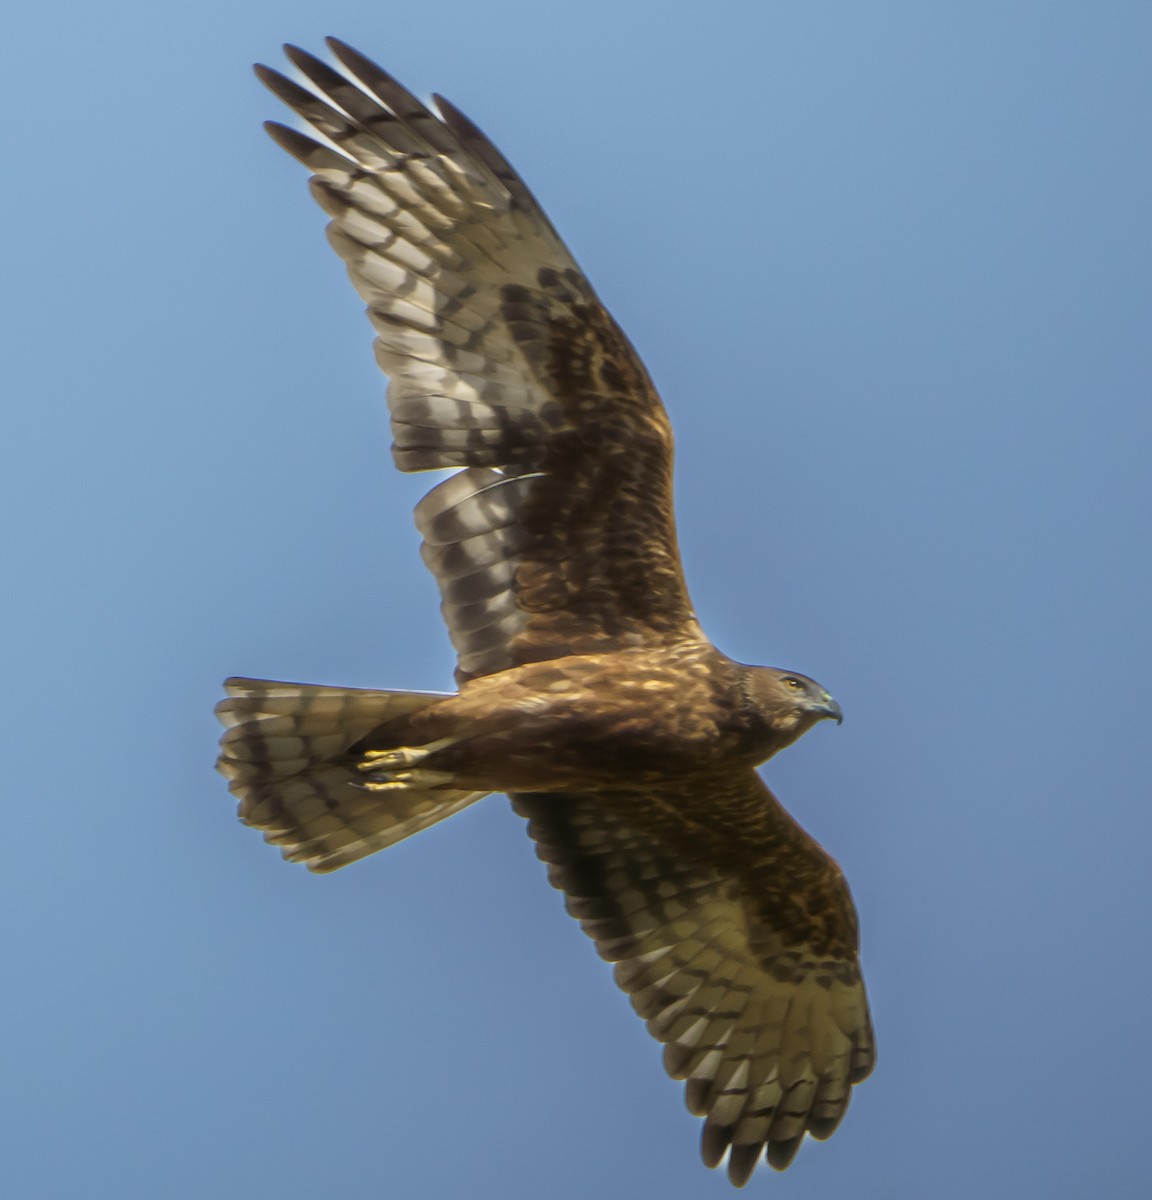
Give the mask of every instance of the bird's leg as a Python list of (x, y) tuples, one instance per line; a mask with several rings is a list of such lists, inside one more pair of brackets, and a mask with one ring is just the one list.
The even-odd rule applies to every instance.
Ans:
[(420, 746), (366, 751), (356, 766), (366, 777), (362, 786), (371, 791), (441, 787), (451, 784), (455, 777), (449, 772), (415, 768), (432, 754), (455, 743), (457, 738), (446, 737)]

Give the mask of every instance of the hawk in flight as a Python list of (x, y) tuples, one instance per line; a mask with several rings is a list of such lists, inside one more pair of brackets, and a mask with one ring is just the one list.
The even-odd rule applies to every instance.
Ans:
[(776, 1169), (788, 1166), (805, 1136), (828, 1138), (875, 1059), (853, 904), (839, 867), (778, 803), (754, 768), (841, 709), (822, 686), (797, 672), (737, 663), (710, 645), (694, 615), (679, 560), (672, 505), (672, 438), (668, 418), (645, 368), (515, 170), (469, 119), (442, 98), (435, 114), (379, 67), (339, 41), (329, 41), (339, 69), (291, 46), (286, 52), (313, 90), (262, 66), (258, 76), (325, 140), (269, 123), (271, 136), (310, 170), (312, 194), (331, 219), (327, 233), (369, 311), (379, 364), (388, 376), (395, 463), (402, 471), (461, 468), (423, 497), (414, 514), (458, 660), (456, 694), (360, 690), (233, 678), (217, 711), (226, 727), (219, 765), (240, 801), (239, 814), (290, 859), (321, 873), (341, 868), (456, 813), (491, 792), (508, 792), (556, 886), (663, 1049), (667, 1072), (685, 1082), (688, 1108), (703, 1118), (702, 1158), (743, 1186), (762, 1156)]

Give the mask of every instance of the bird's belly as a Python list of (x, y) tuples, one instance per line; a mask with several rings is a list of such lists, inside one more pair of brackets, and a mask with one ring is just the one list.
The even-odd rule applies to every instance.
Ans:
[(457, 787), (498, 791), (624, 790), (637, 786), (707, 774), (727, 766), (755, 762), (762, 756), (745, 733), (725, 729), (715, 715), (696, 709), (691, 723), (648, 706), (635, 709), (603, 706), (592, 711), (552, 710), (535, 714), (521, 710), (504, 727), (462, 730), (459, 740), (427, 759), (427, 767), (452, 773)]
[(676, 650), (649, 650), (537, 663), (473, 681), (456, 696), (413, 714), (403, 735), (405, 745), (437, 744), (438, 748), (421, 766), (452, 777), (452, 787), (497, 791), (553, 791), (626, 789), (667, 779), (677, 780), (761, 761), (771, 752), (762, 723), (750, 719), (736, 666), (707, 647), (690, 653)]

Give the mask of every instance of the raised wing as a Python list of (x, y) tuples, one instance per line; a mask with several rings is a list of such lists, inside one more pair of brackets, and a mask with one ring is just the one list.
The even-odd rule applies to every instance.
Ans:
[(476, 127), (447, 102), (437, 98), (439, 118), (378, 67), (341, 42), (328, 40), (345, 74), (290, 46), (286, 53), (320, 94), (308, 91), (266, 67), (256, 68), (262, 80), (336, 149), (277, 124), (267, 126), (278, 142), (313, 171), (312, 194), (333, 219), (328, 232), (367, 308), (377, 334), (377, 359), (389, 376), (395, 462), (403, 471), (455, 466), (466, 468), (431, 491), (415, 510), (425, 561), (437, 579), (462, 679), (567, 654), (701, 639), (682, 576), (674, 526), (671, 483), (672, 439), (666, 413), (636, 352), (593, 292), (522, 180)]
[[(777, 1170), (790, 1164), (806, 1132), (819, 1139), (830, 1137), (846, 1111), (852, 1086), (867, 1076), (874, 1063), (874, 1042), (858, 963), (856, 913), (839, 868), (786, 813), (753, 771), (745, 771), (717, 784), (708, 797), (670, 792), (584, 795), (518, 794), (512, 798), (567, 905), (606, 960), (617, 963), (614, 976), (653, 1035), (665, 1045), (664, 1062), (671, 1077), (687, 1080), (686, 1099), (690, 1111), (705, 1118), (701, 1150), (705, 1164), (715, 1167), (728, 1155), (728, 1176), (737, 1187), (746, 1183), (762, 1153)], [(687, 811), (700, 813), (702, 800), (718, 814), (715, 820), (693, 821)]]

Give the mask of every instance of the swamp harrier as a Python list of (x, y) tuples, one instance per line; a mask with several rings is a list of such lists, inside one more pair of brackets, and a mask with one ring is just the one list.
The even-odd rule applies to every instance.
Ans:
[(695, 617), (683, 578), (674, 527), (670, 422), (644, 367), (519, 176), (487, 138), (456, 108), (438, 97), (436, 115), (371, 61), (332, 39), (338, 70), (294, 47), (286, 52), (314, 91), (262, 66), (257, 74), (325, 140), (269, 123), (271, 136), (310, 170), (312, 194), (331, 219), (328, 235), (369, 311), (379, 365), (388, 374), (395, 463), (403, 471), (462, 468), (427, 493), (414, 514), (458, 659), (457, 694), (359, 690), (233, 678), (217, 711), (226, 727), (219, 766), (240, 802), (240, 815), (290, 860), (321, 872), (341, 868), (456, 813), (491, 792), (508, 792), (567, 904), (664, 1050), (666, 1071), (685, 1082), (689, 1109), (703, 1118), (702, 1157), (742, 1186), (762, 1156), (779, 1170), (789, 1165), (805, 1135), (828, 1138), (875, 1059), (853, 905), (840, 869), (777, 803), (754, 768), (840, 708), (819, 684), (796, 672), (737, 664), (710, 645)]

